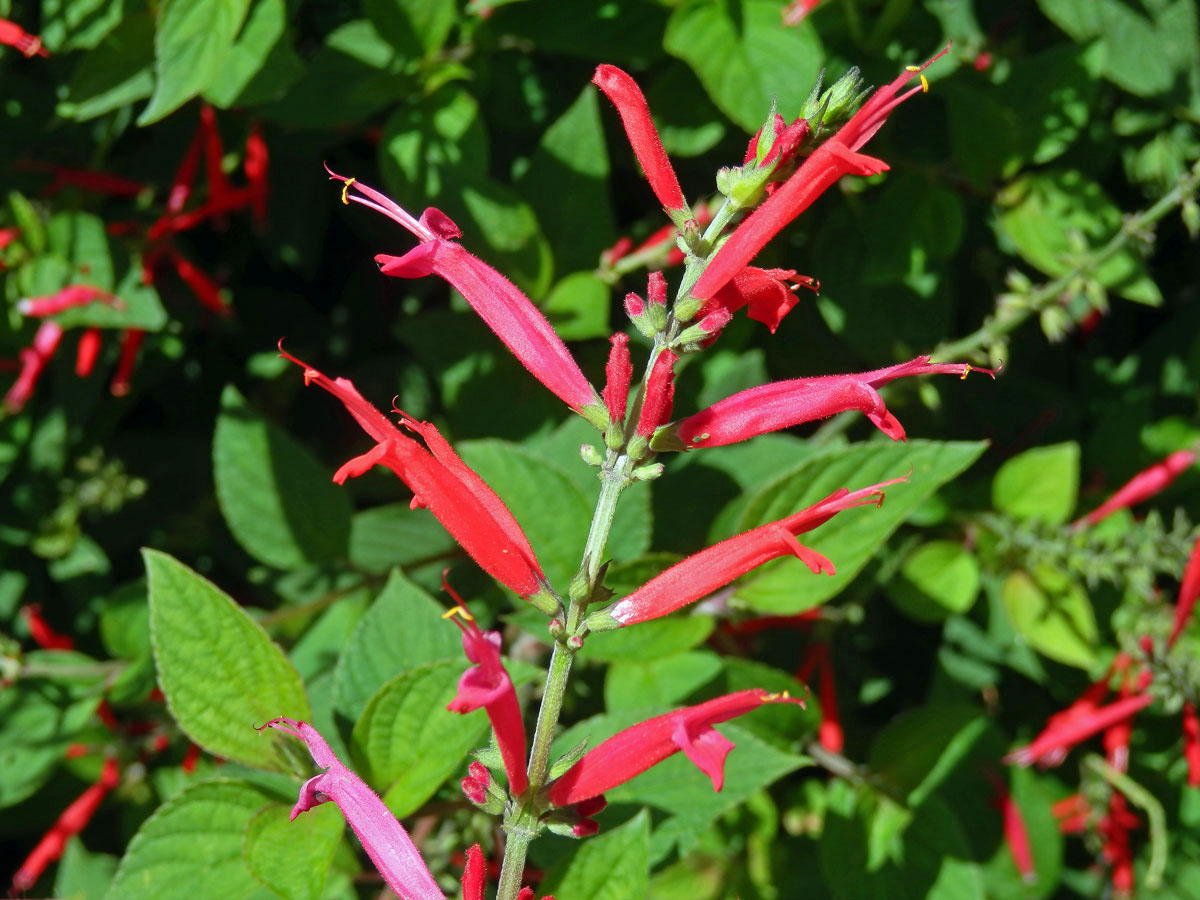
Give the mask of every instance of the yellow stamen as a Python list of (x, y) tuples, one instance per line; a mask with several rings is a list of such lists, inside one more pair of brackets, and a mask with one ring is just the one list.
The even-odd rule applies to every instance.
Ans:
[(926, 77), (922, 74), (919, 76), (922, 87), (922, 91), (925, 93), (929, 93), (929, 83)]
[(921, 67), (916, 65), (907, 65), (906, 70), (910, 72), (917, 72), (921, 71)]
[(964, 364), (964, 370), (959, 379), (965, 381), (970, 371), (972, 371), (972, 366), (969, 364)]
[(447, 620), (458, 616), (462, 616), (463, 620), (469, 622), (474, 620), (473, 615), (464, 607), (456, 604), (441, 616), (442, 619)]
[(356, 178), (350, 178), (344, 183), (341, 196), (342, 201), (344, 205), (348, 205), (348, 191), (351, 186), (356, 180)]

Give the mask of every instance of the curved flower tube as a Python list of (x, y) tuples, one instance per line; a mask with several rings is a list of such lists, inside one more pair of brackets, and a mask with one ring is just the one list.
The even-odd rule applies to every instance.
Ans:
[(333, 477), (340, 485), (349, 477), (360, 476), (377, 464), (388, 467), (414, 491), (413, 507), (427, 507), (481, 568), (512, 590), (550, 612), (558, 610), (558, 604), (546, 587), (545, 577), (526, 537), (510, 511), (480, 476), (467, 466), (432, 424), (415, 421), (400, 412), (404, 426), (424, 439), (424, 445), (406, 436), (362, 396), (347, 378), (332, 379), (279, 348), (282, 356), (304, 368), (305, 384), (315, 383), (339, 399), (366, 433), (378, 443), (373, 449), (341, 466)]
[(859, 506), (882, 504), (884, 487), (906, 480), (906, 476), (852, 491), (842, 488), (814, 505), (785, 518), (753, 529), (709, 547), (670, 567), (612, 606), (589, 617), (588, 624), (595, 631), (639, 623), (667, 615), (725, 586), (752, 569), (780, 556), (793, 555), (805, 563), (814, 573), (835, 574), (835, 565), (823, 555), (799, 543), (795, 536), (812, 530), (828, 521), (841, 511)]
[(556, 806), (566, 806), (594, 798), (642, 773), (680, 750), (711, 779), (714, 790), (721, 791), (723, 784), (725, 759), (735, 745), (711, 726), (745, 714), (766, 703), (788, 703), (803, 706), (803, 702), (785, 694), (772, 694), (760, 688), (741, 691), (655, 717), (626, 729), (589, 751), (565, 773), (550, 785), (547, 798)]
[(374, 259), (385, 276), (415, 278), (436, 274), (452, 285), (524, 366), (555, 395), (594, 424), (604, 428), (606, 421), (603, 403), (557, 333), (543, 315), (515, 284), (454, 241), (462, 234), (453, 221), (438, 209), (426, 209), (418, 221), (384, 194), (354, 179), (339, 175), (326, 168), (331, 178), (343, 182), (343, 202), (353, 201), (377, 211), (402, 225), (421, 242), (402, 257), (378, 253)]
[(971, 371), (982, 371), (994, 377), (994, 371), (960, 363), (931, 363), (928, 356), (922, 356), (908, 362), (862, 373), (813, 377), (774, 382), (736, 393), (693, 415), (663, 428), (655, 434), (651, 445), (658, 450), (721, 446), (850, 410), (860, 410), (882, 431), (895, 440), (905, 439), (904, 426), (887, 410), (878, 388), (900, 377), (928, 374), (956, 374), (963, 378)]
[(385, 882), (398, 896), (415, 900), (445, 900), (445, 896), (439, 888), (406, 830), (371, 788), (343, 764), (316, 729), (308, 723), (282, 717), (270, 721), (258, 729), (272, 728), (293, 736), (304, 742), (316, 764), (325, 770), (303, 784), (290, 817), (293, 821), (299, 814), (330, 800), (337, 805)]

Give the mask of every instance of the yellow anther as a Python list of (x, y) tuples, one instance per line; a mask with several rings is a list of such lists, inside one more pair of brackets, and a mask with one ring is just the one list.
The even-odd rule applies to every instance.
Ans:
[(783, 699), (784, 700), (791, 699), (788, 690), (784, 690), (776, 693), (768, 693), (763, 698), (763, 702), (772, 702)]
[(921, 71), (921, 67), (916, 65), (907, 65), (906, 70), (910, 72), (917, 72)]
[(960, 379), (965, 381), (972, 368), (971, 364), (964, 364), (964, 369)]
[(919, 76), (922, 87), (922, 91), (927, 94), (929, 90), (929, 83), (926, 77), (922, 74)]
[(344, 205), (348, 205), (348, 191), (351, 185), (355, 183), (356, 178), (350, 178), (344, 183), (341, 196), (342, 201)]
[(440, 617), (445, 620), (451, 619), (457, 616), (461, 616), (464, 620), (469, 622), (474, 620), (473, 615), (464, 607), (456, 604)]

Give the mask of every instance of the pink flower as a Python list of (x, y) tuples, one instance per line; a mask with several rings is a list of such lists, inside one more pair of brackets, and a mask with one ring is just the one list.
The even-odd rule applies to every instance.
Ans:
[(548, 593), (542, 571), (524, 533), (504, 503), (479, 476), (464, 463), (433, 425), (412, 420), (401, 411), (402, 425), (422, 438), (425, 446), (401, 433), (382, 413), (365, 400), (349, 380), (341, 378), (332, 379), (280, 349), (282, 355), (305, 369), (305, 384), (315, 383), (339, 399), (365, 432), (378, 443), (373, 449), (345, 464), (333, 476), (338, 483), (363, 474), (378, 463), (389, 468), (414, 491), (413, 507), (427, 507), (482, 569), (520, 595), (540, 604), (550, 602), (554, 611), (558, 604)]
[(351, 200), (381, 213), (405, 227), (421, 242), (404, 256), (378, 255), (374, 258), (385, 276), (416, 278), (435, 273), (456, 288), (476, 312), (525, 367), (552, 392), (573, 409), (598, 425), (604, 422), (604, 406), (562, 341), (542, 314), (515, 285), (452, 239), (461, 235), (457, 226), (441, 211), (430, 208), (417, 220), (385, 195), (353, 179), (329, 171), (331, 178), (344, 182), (343, 199), (347, 203)]
[(803, 706), (802, 702), (783, 694), (772, 694), (760, 688), (741, 691), (655, 717), (626, 729), (589, 751), (563, 775), (549, 786), (548, 798), (556, 806), (567, 806), (594, 798), (633, 778), (677, 752), (681, 751), (712, 780), (714, 790), (719, 791), (723, 788), (724, 762), (734, 744), (714, 729), (713, 725), (745, 714), (766, 703), (784, 702)]
[(961, 363), (931, 363), (926, 355), (905, 363), (857, 374), (824, 376), (769, 383), (737, 393), (700, 412), (671, 425), (656, 435), (653, 443), (656, 449), (685, 449), (699, 446), (712, 447), (735, 443), (759, 435), (856, 409), (861, 411), (886, 434), (895, 440), (903, 440), (906, 435), (901, 424), (887, 409), (877, 389), (899, 377), (943, 373), (965, 376), (971, 371), (982, 371), (994, 377), (994, 372)]
[(1181, 449), (1137, 474), (1115, 492), (1099, 507), (1075, 522), (1072, 527), (1077, 529), (1085, 525), (1095, 525), (1116, 511), (1139, 503), (1163, 491), (1181, 474), (1192, 466), (1198, 456), (1195, 452)]
[(1184, 572), (1174, 613), (1172, 627), (1167, 642), (1168, 649), (1176, 642), (1188, 623), (1200, 593), (1200, 541), (1197, 541), (1192, 550)]
[(377, 795), (357, 776), (341, 762), (320, 734), (308, 723), (281, 717), (267, 723), (258, 730), (273, 728), (303, 740), (315, 763), (325, 771), (304, 782), (290, 817), (293, 821), (299, 814), (328, 801), (336, 804), (386, 883), (398, 896), (418, 900), (446, 900), (405, 829)]
[(11, 413), (19, 412), (29, 400), (38, 381), (59, 345), (64, 330), (53, 320), (47, 320), (40, 325), (30, 346), (19, 351), (20, 370), (17, 379), (5, 395), (3, 403), (6, 410)]
[(877, 132), (893, 109), (909, 97), (925, 88), (925, 83), (900, 95), (899, 90), (918, 73), (948, 51), (948, 47), (920, 67), (911, 67), (890, 84), (878, 90), (838, 132), (823, 142), (787, 180), (733, 232), (691, 290), (691, 296), (698, 299), (710, 299), (745, 267), (774, 236), (812, 204), (823, 192), (847, 174), (874, 175), (889, 169), (884, 161), (855, 152)]
[(0, 43), (12, 46), (28, 58), (38, 54), (44, 57), (50, 56), (49, 51), (43, 47), (40, 37), (28, 33), (15, 23), (5, 19), (0, 19)]
[(482, 631), (461, 600), (442, 579), (443, 585), (459, 603), (449, 613), (462, 631), (464, 652), (474, 665), (463, 674), (459, 682), (457, 694), (447, 708), (451, 711), (465, 714), (481, 708), (485, 709), (501, 754), (511, 793), (515, 796), (523, 793), (528, 786), (526, 771), (526, 735), (520, 708), (511, 679), (504, 667), (500, 656), (501, 636), (497, 631)]
[(629, 75), (615, 66), (599, 65), (592, 80), (616, 107), (633, 150), (649, 181), (654, 194), (673, 218), (690, 215), (676, 176), (653, 123), (647, 103), (639, 87)]
[(775, 332), (782, 319), (798, 302), (795, 291), (802, 286), (816, 293), (819, 289), (819, 283), (812, 277), (799, 275), (792, 269), (764, 269), (747, 266), (734, 276), (701, 310), (699, 315), (704, 316), (716, 308), (723, 308), (732, 313), (748, 306), (748, 317), (767, 325), (771, 333)]
[(818, 503), (788, 517), (753, 529), (709, 547), (670, 567), (606, 610), (593, 614), (588, 623), (597, 630), (633, 624), (665, 616), (725, 586), (752, 569), (778, 557), (789, 555), (797, 557), (815, 573), (835, 574), (834, 564), (821, 554), (799, 543), (795, 536), (810, 531), (830, 520), (839, 512), (858, 506), (882, 504), (883, 488), (907, 479), (898, 478), (851, 492), (843, 487)]

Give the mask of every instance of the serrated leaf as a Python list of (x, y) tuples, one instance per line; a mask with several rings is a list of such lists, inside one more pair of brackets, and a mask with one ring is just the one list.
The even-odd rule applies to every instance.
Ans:
[(106, 896), (106, 900), (268, 900), (277, 896), (259, 884), (243, 861), (243, 839), (249, 821), (261, 808), (277, 800), (249, 782), (215, 781), (192, 786), (171, 797), (143, 823), (129, 845)]
[(980, 568), (977, 558), (958, 541), (931, 541), (918, 548), (905, 559), (901, 567), (900, 578), (887, 583), (888, 596), (901, 611), (918, 622), (939, 623), (951, 615), (965, 613), (973, 605), (980, 589)]
[(293, 821), (288, 818), (292, 807), (282, 804), (273, 804), (258, 811), (250, 820), (245, 831), (243, 858), (251, 873), (261, 884), (287, 900), (320, 900), (327, 873), (343, 829), (344, 820), (341, 812), (332, 802), (308, 810)]
[(349, 722), (357, 721), (368, 702), (386, 682), (401, 673), (439, 660), (459, 660), (462, 656), (461, 636), (457, 628), (442, 618), (444, 607), (397, 571), (394, 571), (378, 597), (356, 625), (350, 639), (344, 647), (334, 673), (334, 701), (336, 711)]
[(626, 900), (645, 896), (649, 869), (649, 817), (643, 810), (620, 827), (607, 831), (582, 843), (568, 861), (551, 871), (539, 889), (561, 900)]
[(466, 662), (446, 660), (413, 669), (389, 681), (371, 699), (354, 729), (351, 740), (352, 754), (361, 767), (364, 779), (382, 789), (384, 801), (397, 816), (409, 815), (423, 804), (450, 775), (462, 768), (462, 760), (488, 729), (488, 719), (482, 711), (461, 715), (446, 708), (457, 692), (458, 681), (467, 666)]
[(269, 565), (285, 569), (344, 556), (348, 548), (352, 508), (345, 490), (330, 481), (329, 470), (284, 431), (255, 413), (232, 384), (224, 389), (213, 445), (214, 476), (217, 496), (225, 520), (238, 541), (252, 556)]
[(306, 721), (312, 718), (301, 678), (283, 653), (261, 627), (216, 586), (164, 552), (146, 549), (143, 553), (149, 585), (151, 632), (159, 681), (174, 719), (191, 739), (214, 754), (261, 768), (286, 771), (288, 756), (280, 756), (278, 739), (258, 734), (254, 728), (280, 715)]
[(649, 654), (640, 662), (614, 663), (607, 668), (604, 686), (605, 708), (611, 711), (626, 708), (662, 708), (682, 703), (688, 696), (717, 676), (722, 668), (722, 659), (710, 651), (692, 651), (660, 659)]
[(1059, 444), (1030, 449), (1006, 461), (997, 472), (992, 484), (992, 501), (997, 510), (1018, 519), (1038, 518), (1050, 524), (1061, 524), (1067, 521), (1075, 507), (1079, 480), (1079, 446), (1072, 441)]
[(824, 53), (818, 33), (810, 20), (794, 28), (780, 27), (780, 5), (772, 0), (721, 0), (715, 3), (695, 0), (674, 10), (663, 39), (665, 50), (689, 63), (715, 105), (748, 133), (755, 133), (767, 118), (772, 96), (778, 100), (778, 112), (790, 121), (797, 116), (824, 63)]
[(408, 503), (378, 505), (354, 514), (351, 524), (348, 550), (351, 563), (356, 567), (372, 573), (385, 573), (396, 566), (403, 568), (450, 557), (458, 552), (458, 544), (434, 518), (425, 511), (412, 509)]
[(166, 0), (159, 12), (155, 34), (155, 89), (147, 107), (138, 118), (138, 124), (144, 126), (160, 120), (206, 89), (218, 76), (249, 8), (250, 0)]
[(908, 482), (889, 486), (883, 506), (848, 510), (801, 538), (804, 544), (826, 555), (838, 568), (834, 576), (816, 576), (796, 559), (778, 560), (753, 571), (735, 587), (735, 598), (750, 608), (781, 614), (794, 614), (815, 606), (838, 593), (875, 554), (887, 538), (922, 501), (973, 463), (988, 445), (981, 442), (943, 442), (914, 440), (903, 444), (875, 442), (842, 448), (805, 460), (792, 473), (758, 493), (743, 513), (737, 531), (741, 532), (781, 518), (816, 502), (842, 487), (854, 489), (902, 475), (912, 467)]
[(117, 857), (107, 853), (88, 851), (78, 837), (73, 837), (67, 843), (55, 874), (53, 896), (67, 900), (100, 900), (112, 881), (119, 862)]

